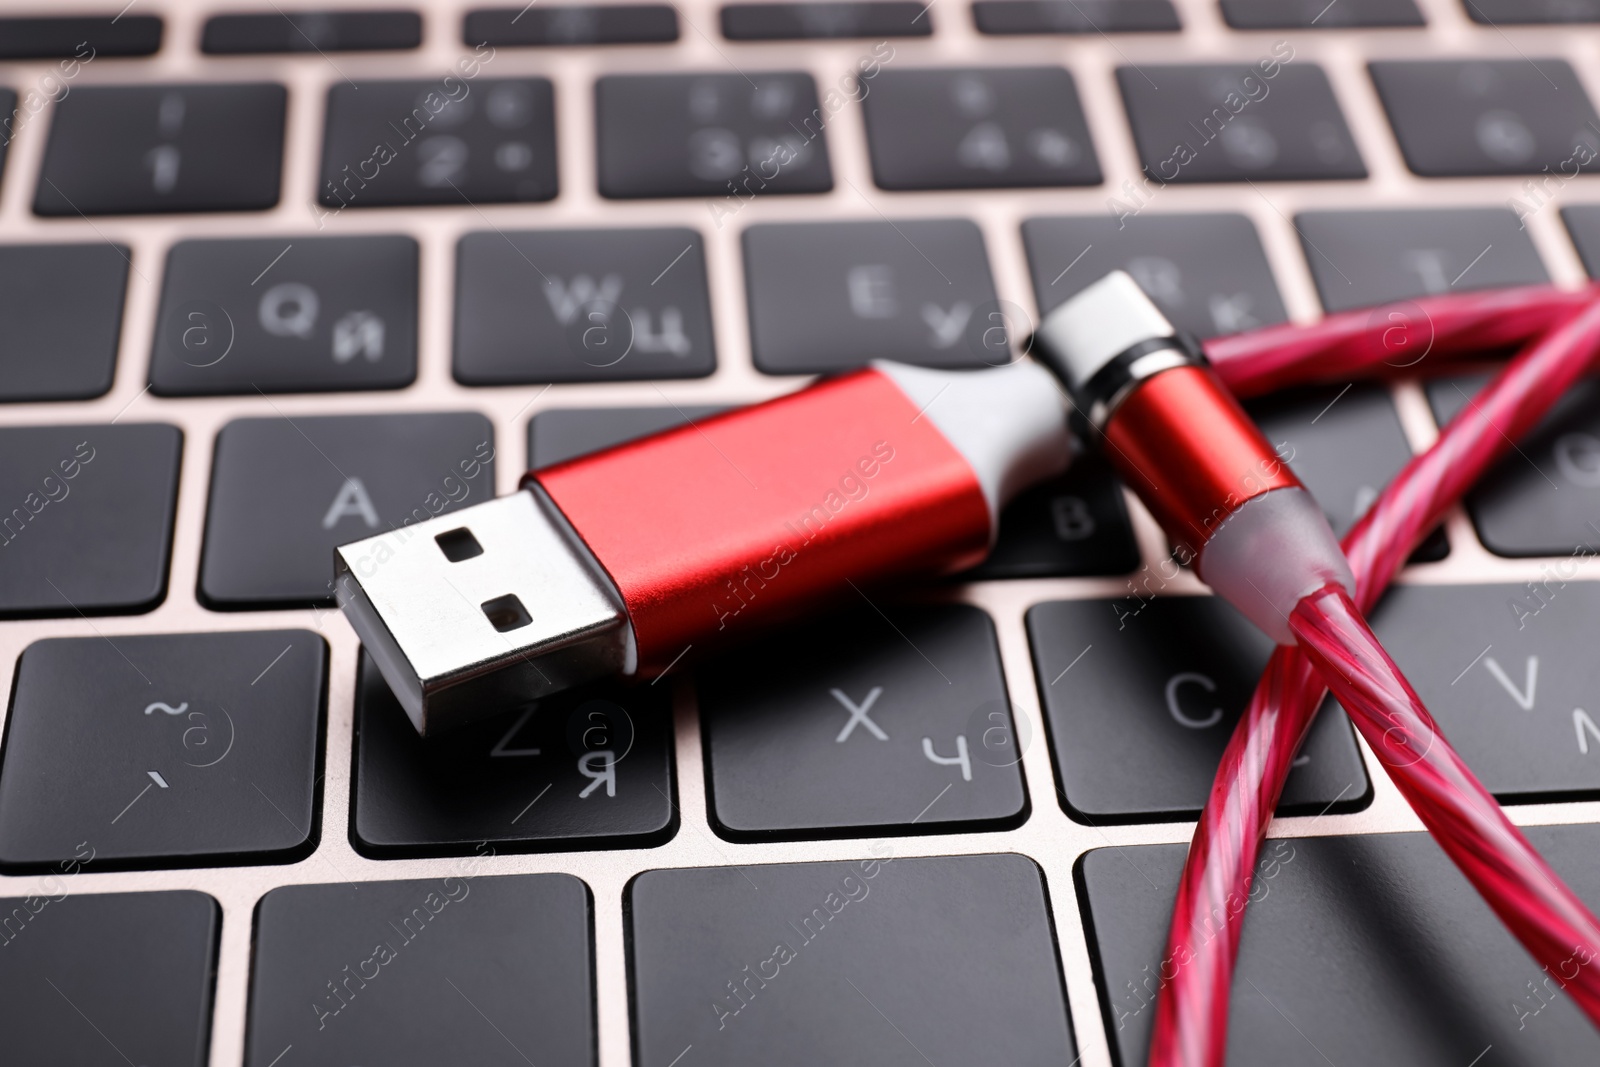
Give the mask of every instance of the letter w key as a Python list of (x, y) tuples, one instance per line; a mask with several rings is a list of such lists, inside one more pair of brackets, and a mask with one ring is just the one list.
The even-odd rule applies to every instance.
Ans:
[(603, 276), (599, 286), (589, 274), (578, 274), (565, 284), (560, 277), (550, 276), (545, 285), (545, 295), (558, 322), (564, 326), (571, 325), (581, 310), (596, 305), (609, 310), (616, 305), (624, 286), (624, 279), (620, 275), (612, 273)]

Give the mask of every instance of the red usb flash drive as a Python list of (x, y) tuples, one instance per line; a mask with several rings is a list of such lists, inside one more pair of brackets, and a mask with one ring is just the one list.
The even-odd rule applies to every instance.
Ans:
[(861, 586), (891, 578), (952, 572), (981, 561), (993, 539), (1001, 507), (1017, 490), (1066, 467), (1070, 446), (1060, 389), (1042, 366), (1023, 362), (980, 371), (946, 372), (886, 363), (818, 383), (809, 388), (527, 474), (517, 494), (341, 547), (337, 552), (339, 602), (420, 732), (429, 733), (603, 674), (657, 675), (682, 658)]

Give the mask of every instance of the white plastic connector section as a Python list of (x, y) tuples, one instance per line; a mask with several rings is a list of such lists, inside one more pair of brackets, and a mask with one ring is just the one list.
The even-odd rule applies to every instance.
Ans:
[(1349, 565), (1319, 505), (1306, 489), (1295, 487), (1272, 490), (1245, 501), (1212, 535), (1202, 549), (1196, 568), (1201, 579), (1280, 645), (1295, 644), (1287, 618), (1301, 599), (1330, 583), (1339, 583), (1354, 597), (1355, 583)]
[(975, 371), (945, 371), (875, 360), (873, 368), (893, 381), (929, 422), (965, 457), (975, 472), (990, 510), (992, 542), (1003, 506), (1021, 490), (1064, 471), (1070, 462), (1072, 444), (1060, 388), (1048, 370), (1028, 360)]
[(1111, 272), (1046, 315), (1039, 328), (1037, 343), (1047, 344), (1067, 377), (1067, 385), (1077, 393), (1106, 365), (1133, 346), (1147, 340), (1176, 336), (1176, 329), (1128, 273), (1120, 270)]

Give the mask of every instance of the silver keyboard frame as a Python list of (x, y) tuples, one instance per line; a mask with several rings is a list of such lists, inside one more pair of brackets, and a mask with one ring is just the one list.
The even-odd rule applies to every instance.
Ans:
[[(71, 883), (74, 894), (192, 888), (217, 898), (222, 918), (211, 1040), (212, 1064), (243, 1061), (253, 909), (265, 891), (288, 884), (437, 877), (455, 870), (456, 859), (372, 860), (355, 853), (348, 836), (357, 640), (334, 611), (211, 612), (195, 598), (214, 435), (235, 417), (438, 410), (483, 411), (497, 429), (498, 491), (512, 491), (523, 468), (527, 419), (556, 407), (748, 402), (793, 390), (806, 379), (761, 375), (750, 360), (739, 233), (755, 221), (970, 216), (982, 228), (999, 296), (1036, 313), (1018, 225), (1030, 215), (1105, 213), (1107, 198), (1139, 174), (1138, 159), (1112, 74), (1118, 64), (1257, 60), (1280, 38), (1327, 71), (1371, 176), (1367, 181), (1171, 187), (1157, 193), (1150, 212), (1237, 211), (1253, 219), (1291, 318), (1314, 321), (1321, 307), (1289, 218), (1302, 208), (1504, 205), (1526, 178), (1424, 180), (1408, 172), (1363, 63), (1378, 58), (1555, 56), (1570, 61), (1593, 101), (1600, 102), (1600, 29), (1491, 27), (1471, 23), (1458, 0), (1418, 0), (1430, 23), (1424, 30), (1238, 32), (1225, 27), (1214, 0), (1176, 0), (1185, 29), (1177, 34), (1020, 38), (982, 37), (973, 27), (967, 0), (933, 0), (934, 36), (896, 40), (888, 67), (1061, 64), (1073, 71), (1106, 181), (1099, 187), (1016, 191), (889, 193), (874, 188), (859, 105), (837, 113), (827, 134), (836, 188), (824, 195), (757, 199), (718, 229), (702, 200), (605, 201), (596, 192), (592, 84), (606, 72), (802, 69), (825, 90), (873, 47), (874, 41), (737, 43), (719, 39), (716, 0), (678, 0), (682, 37), (676, 45), (567, 49), (499, 49), (481, 77), (541, 74), (555, 81), (561, 195), (547, 204), (351, 209), (328, 221), (321, 234), (409, 233), (421, 243), (419, 367), (415, 384), (397, 391), (189, 399), (153, 398), (145, 384), (166, 250), (183, 237), (317, 235), (313, 213), (326, 89), (343, 79), (441, 76), (467, 49), (459, 44), (463, 12), (487, 0), (339, 0), (336, 7), (424, 6), (424, 45), (414, 52), (264, 57), (205, 57), (197, 50), (202, 21), (220, 10), (264, 10), (260, 0), (135, 0), (129, 12), (166, 18), (164, 48), (153, 58), (95, 59), (73, 85), (186, 80), (274, 80), (290, 86), (282, 202), (269, 212), (165, 217), (36, 218), (30, 211), (49, 122), (49, 112), (34, 117), (13, 143), (0, 186), (0, 241), (114, 241), (131, 246), (133, 259), (115, 381), (108, 395), (87, 402), (0, 405), (3, 425), (162, 421), (185, 431), (168, 594), (158, 609), (138, 616), (0, 622), (0, 681), (9, 694), (18, 654), (39, 638), (302, 627), (321, 633), (331, 650), (320, 843), (308, 858), (286, 865), (79, 874)], [(469, 388), (455, 383), (450, 370), (455, 244), (466, 231), (581, 226), (686, 225), (703, 233), (718, 354), (714, 376), (686, 381)], [(1033, 811), (1012, 831), (883, 838), (899, 857), (1016, 851), (1039, 862), (1048, 884), (1073, 1025), (1084, 1067), (1112, 1064), (1072, 874), (1079, 856), (1103, 846), (1188, 841), (1191, 822), (1093, 827), (1068, 817), (1058, 802), (1024, 624), (1025, 610), (1043, 600), (1122, 596), (1124, 578), (983, 581), (943, 594), (984, 608), (994, 620), (1011, 699), (1033, 738), (1022, 762)], [(483, 873), (567, 872), (583, 879), (592, 891), (600, 1067), (623, 1067), (632, 1061), (622, 899), (627, 881), (646, 869), (847, 859), (868, 855), (869, 839), (747, 844), (719, 839), (709, 825), (700, 733), (689, 686), (675, 691), (676, 757), (681, 826), (670, 842), (652, 849), (495, 856)], [(1482, 547), (1459, 507), (1447, 521), (1452, 550), (1446, 561), (1408, 567), (1401, 581), (1416, 583), (1524, 582), (1539, 577), (1540, 559), (1498, 559)], [(1362, 812), (1279, 819), (1274, 837), (1417, 831), (1420, 825), (1362, 742), (1375, 798)], [(1546, 205), (1527, 228), (1554, 281), (1576, 287), (1586, 277), (1556, 210)], [(1419, 386), (1402, 382), (1393, 393), (1413, 448), (1429, 445), (1437, 433)], [(1598, 802), (1513, 805), (1519, 825), (1600, 822)], [(3, 0), (8, 14), (106, 14), (105, 0)], [(26, 94), (56, 63), (0, 63), (0, 83)], [(1129, 498), (1143, 559), (1159, 559), (1163, 540), (1148, 514)], [(1581, 176), (1562, 190), (1560, 203), (1600, 202), (1600, 176)], [(0, 897), (30, 894), (40, 878), (0, 876)], [(1187, 576), (1173, 592), (1202, 592)], [(1591, 558), (1580, 577), (1600, 574)]]

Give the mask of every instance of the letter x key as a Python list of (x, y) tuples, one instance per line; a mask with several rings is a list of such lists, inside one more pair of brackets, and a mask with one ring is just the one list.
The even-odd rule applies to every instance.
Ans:
[(850, 718), (836, 737), (836, 742), (842, 743), (848, 739), (857, 724), (863, 725), (877, 740), (886, 741), (890, 738), (869, 716), (870, 710), (883, 691), (881, 685), (871, 689), (863, 702), (859, 706), (852, 702), (842, 690), (835, 688), (830, 690), (831, 695), (850, 712)]

